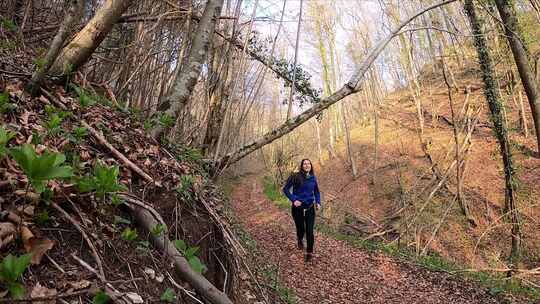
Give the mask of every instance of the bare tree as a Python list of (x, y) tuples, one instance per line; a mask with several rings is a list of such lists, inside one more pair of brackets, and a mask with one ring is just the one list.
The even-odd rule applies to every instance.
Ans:
[(502, 156), (505, 176), (505, 210), (512, 226), (511, 230), (512, 240), (511, 252), (510, 257), (512, 261), (516, 261), (520, 258), (521, 236), (518, 210), (516, 205), (514, 171), (512, 157), (507, 129), (502, 111), (503, 106), (497, 94), (497, 87), (493, 76), (494, 73), (492, 61), (484, 34), (481, 26), (481, 22), (477, 14), (472, 0), (464, 0), (464, 8), (470, 22), (478, 55), (478, 59), (480, 64), (484, 86), (484, 93), (488, 103), (495, 132), (499, 143), (501, 156)]
[[(208, 49), (210, 41), (212, 38), (217, 20), (221, 12), (223, 0), (209, 0), (206, 5), (205, 9), (198, 25), (189, 53), (188, 60), (182, 69), (178, 78), (175, 83), (171, 93), (162, 102), (158, 108), (158, 115), (165, 115), (176, 119), (188, 100), (199, 77)], [(166, 127), (158, 123), (150, 132), (151, 137), (158, 138), (166, 131)]]
[(107, 35), (115, 24), (132, 3), (132, 0), (107, 0), (99, 9), (94, 16), (66, 47), (65, 46), (50, 69), (51, 73), (57, 75), (63, 75), (71, 73), (75, 71), (85, 63)]
[(540, 156), (540, 92), (533, 72), (530, 66), (526, 48), (523, 42), (521, 32), (515, 12), (512, 1), (506, 0), (495, 0), (498, 10), (504, 25), (505, 33), (509, 44), (524, 88), (528, 99), (531, 110), (537, 138), (538, 152)]

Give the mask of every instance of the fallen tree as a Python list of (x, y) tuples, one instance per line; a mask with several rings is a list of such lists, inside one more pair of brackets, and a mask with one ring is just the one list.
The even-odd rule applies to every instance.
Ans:
[(220, 158), (213, 164), (213, 174), (217, 175), (229, 165), (238, 161), (253, 152), (289, 133), (310, 119), (337, 102), (350, 95), (357, 92), (361, 89), (361, 81), (364, 76), (378, 56), (395, 36), (399, 35), (402, 29), (413, 20), (426, 12), (439, 7), (457, 1), (455, 0), (447, 0), (422, 9), (406, 19), (392, 30), (389, 35), (382, 40), (371, 49), (367, 56), (348, 82), (338, 90), (329, 96), (324, 98), (309, 109), (294, 117), (289, 119), (283, 124), (259, 138)]

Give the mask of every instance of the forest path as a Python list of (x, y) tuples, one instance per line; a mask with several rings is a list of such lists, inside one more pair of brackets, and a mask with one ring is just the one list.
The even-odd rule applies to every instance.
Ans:
[(430, 271), (421, 267), (394, 260), (381, 254), (369, 253), (352, 247), (345, 242), (333, 239), (317, 231), (315, 237), (315, 257), (313, 263), (305, 264), (303, 260), (303, 253), (297, 249), (293, 222), (288, 212), (279, 208), (264, 195), (262, 183), (258, 177), (245, 177), (234, 189), (232, 195), (233, 208), (245, 229), (257, 243), (267, 262), (279, 267), (279, 279), (299, 297), (299, 303), (443, 303), (499, 303), (496, 297), (490, 295), (488, 291), (470, 282), (460, 280), (448, 274)]

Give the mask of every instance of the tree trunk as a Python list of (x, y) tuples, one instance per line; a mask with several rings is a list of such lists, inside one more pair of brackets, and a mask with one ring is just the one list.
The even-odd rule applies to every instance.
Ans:
[(514, 262), (518, 261), (520, 256), (521, 242), (521, 237), (518, 211), (515, 198), (515, 182), (513, 178), (514, 172), (510, 147), (507, 130), (502, 111), (503, 106), (497, 95), (497, 90), (495, 81), (493, 77), (494, 71), (491, 57), (489, 53), (487, 43), (473, 4), (473, 0), (464, 0), (464, 8), (467, 15), (473, 32), (475, 45), (477, 50), (484, 86), (484, 93), (490, 110), (495, 132), (499, 143), (501, 156), (502, 156), (505, 176), (505, 212), (512, 226), (511, 231), (511, 247), (510, 260)]
[(427, 11), (457, 1), (455, 0), (448, 0), (430, 6), (420, 10), (404, 21), (391, 31), (390, 34), (373, 47), (367, 55), (365, 59), (353, 74), (350, 80), (341, 88), (329, 96), (324, 98), (313, 106), (295, 117), (288, 120), (283, 124), (262, 136), (262, 137), (247, 144), (235, 151), (227, 154), (216, 161), (214, 174), (218, 174), (228, 165), (234, 163), (258, 149), (289, 133), (308, 120), (342, 99), (347, 96), (359, 91), (361, 86), (361, 82), (369, 69), (378, 56), (395, 36), (400, 32), (402, 28), (413, 20)]
[(467, 219), (470, 224), (475, 227), (477, 226), (476, 219), (472, 215), (468, 204), (464, 196), (463, 198), (462, 160), (464, 160), (460, 149), (459, 136), (458, 130), (461, 129), (459, 119), (456, 115), (454, 108), (454, 103), (452, 91), (453, 87), (450, 83), (448, 77), (448, 69), (445, 63), (444, 57), (441, 58), (442, 64), (443, 76), (448, 92), (448, 96), (451, 113), (452, 121), (452, 125), (455, 147), (455, 160), (457, 164), (456, 166), (457, 200), (460, 206), (461, 210), (463, 214)]
[(523, 101), (523, 97), (521, 91), (518, 91), (519, 110), (520, 120), (520, 126), (524, 134), (525, 138), (528, 138), (529, 134), (527, 122)]
[(353, 154), (350, 138), (349, 128), (345, 110), (343, 104), (341, 108), (341, 114), (343, 119), (346, 141), (348, 158), (351, 166), (352, 173), (353, 179), (356, 179), (358, 175), (357, 173), (357, 169), (355, 160)]
[(33, 73), (31, 81), (26, 90), (34, 96), (39, 92), (41, 84), (45, 78), (47, 73), (62, 49), (64, 43), (70, 33), (70, 30), (82, 15), (84, 7), (84, 0), (71, 0), (70, 3), (67, 14), (59, 28), (43, 61), (42, 65), (37, 67), (36, 71)]
[(520, 77), (529, 102), (531, 110), (536, 133), (538, 152), (540, 156), (540, 93), (536, 82), (534, 73), (529, 65), (529, 60), (526, 49), (522, 42), (523, 41), (517, 18), (514, 9), (513, 2), (509, 0), (495, 0), (499, 13), (504, 24), (505, 34), (513, 54)]
[(57, 75), (63, 76), (73, 72), (86, 63), (94, 51), (106, 37), (114, 25), (131, 4), (133, 0), (107, 0), (95, 14), (93, 18), (88, 23), (62, 51), (51, 68), (51, 73)]
[[(220, 16), (223, 0), (208, 0), (203, 14), (198, 25), (189, 53), (187, 63), (183, 66), (179, 76), (174, 85), (171, 94), (165, 98), (158, 108), (158, 115), (166, 115), (175, 119), (182, 110), (190, 97), (200, 74), (208, 49), (210, 41), (212, 38), (217, 20)], [(158, 124), (149, 132), (154, 139), (159, 139), (166, 130), (166, 127)]]

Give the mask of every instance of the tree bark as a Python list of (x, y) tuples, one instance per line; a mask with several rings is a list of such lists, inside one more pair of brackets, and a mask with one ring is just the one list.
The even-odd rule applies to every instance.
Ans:
[(512, 161), (512, 156), (508, 137), (507, 130), (502, 111), (503, 106), (497, 94), (497, 89), (494, 77), (494, 70), (491, 57), (488, 50), (487, 42), (482, 29), (481, 24), (474, 7), (473, 0), (464, 0), (464, 8), (467, 15), (473, 32), (474, 40), (478, 55), (484, 86), (484, 93), (490, 110), (495, 132), (499, 143), (501, 156), (502, 156), (505, 176), (505, 212), (512, 226), (511, 231), (511, 246), (510, 261), (519, 261), (521, 245), (521, 236), (518, 210), (516, 206), (514, 172)]
[(535, 78), (535, 76), (529, 64), (529, 60), (526, 49), (522, 41), (523, 41), (517, 18), (515, 13), (513, 1), (509, 0), (495, 0), (496, 5), (504, 25), (505, 33), (513, 55), (524, 88), (528, 99), (531, 110), (536, 133), (538, 152), (540, 156), (540, 93)]
[(95, 14), (93, 18), (88, 23), (62, 51), (54, 63), (50, 70), (52, 74), (63, 76), (73, 72), (86, 63), (94, 51), (101, 43), (111, 30), (113, 26), (132, 3), (132, 0), (107, 0)]
[(341, 88), (329, 96), (322, 99), (311, 108), (288, 120), (283, 124), (262, 136), (262, 137), (243, 146), (237, 150), (228, 154), (217, 160), (214, 170), (217, 170), (213, 173), (217, 174), (228, 165), (236, 162), (256, 150), (287, 134), (311, 118), (347, 96), (359, 91), (361, 82), (366, 73), (378, 56), (395, 36), (400, 32), (402, 28), (413, 20), (427, 11), (457, 1), (455, 0), (448, 0), (430, 6), (417, 12), (408, 18), (391, 31), (391, 33), (372, 48), (365, 59), (355, 72), (349, 81)]
[(26, 90), (33, 95), (36, 95), (39, 91), (41, 84), (45, 78), (47, 73), (62, 49), (64, 43), (70, 33), (71, 28), (73, 27), (78, 18), (82, 15), (84, 7), (84, 0), (74, 0), (68, 1), (70, 4), (67, 14), (56, 34), (46, 55), (42, 66), (38, 66), (35, 72), (33, 73), (31, 81)]
[[(220, 16), (223, 0), (208, 0), (204, 11), (199, 23), (193, 39), (192, 46), (189, 51), (187, 63), (183, 66), (179, 76), (174, 85), (171, 94), (167, 96), (158, 108), (158, 114), (163, 115), (167, 115), (175, 119), (182, 110), (187, 102), (194, 88), (199, 76), (208, 51), (209, 43), (212, 38), (217, 20)], [(166, 130), (165, 126), (157, 124), (150, 132), (153, 138), (159, 139)]]

